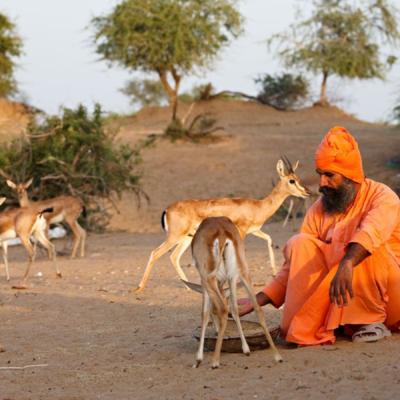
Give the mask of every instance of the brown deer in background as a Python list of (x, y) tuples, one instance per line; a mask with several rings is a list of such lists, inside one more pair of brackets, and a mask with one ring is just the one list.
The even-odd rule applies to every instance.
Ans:
[(31, 179), (25, 183), (16, 184), (9, 180), (7, 180), (8, 186), (15, 190), (17, 193), (19, 201), (21, 207), (29, 207), (37, 210), (41, 210), (51, 208), (54, 210), (50, 213), (46, 213), (45, 216), (47, 222), (46, 235), (49, 239), (49, 230), (50, 224), (58, 223), (64, 221), (69, 225), (74, 234), (75, 238), (71, 259), (75, 258), (79, 243), (81, 243), (80, 257), (84, 257), (84, 252), (86, 236), (86, 232), (79, 224), (77, 220), (81, 213), (85, 216), (85, 207), (83, 202), (79, 199), (75, 197), (69, 196), (58, 197), (46, 200), (34, 202), (30, 202), (26, 190), (32, 183), (33, 179)]
[[(53, 244), (46, 238), (44, 233), (47, 226), (46, 220), (44, 216), (47, 214), (52, 213), (52, 209), (39, 210), (32, 208), (18, 208), (0, 213), (0, 241), (2, 245), (2, 252), (6, 270), (6, 277), (8, 282), (10, 278), (8, 260), (8, 240), (19, 237), (24, 247), (29, 255), (29, 263), (23, 278), (23, 282), (27, 281), (30, 269), (35, 257), (35, 250), (30, 241), (30, 236), (33, 235), (34, 239), (41, 243), (48, 251), (56, 270), (57, 276), (62, 277), (56, 263), (56, 256)], [(6, 198), (0, 198), (0, 205), (4, 202)]]

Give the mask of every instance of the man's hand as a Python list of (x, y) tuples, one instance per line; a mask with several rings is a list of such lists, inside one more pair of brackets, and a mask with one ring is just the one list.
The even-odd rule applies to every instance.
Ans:
[(355, 242), (349, 244), (349, 249), (339, 266), (338, 270), (331, 283), (329, 293), (331, 304), (335, 304), (335, 299), (339, 309), (342, 305), (342, 299), (344, 305), (348, 306), (347, 293), (348, 292), (351, 299), (354, 300), (354, 294), (352, 286), (353, 273), (353, 269), (371, 254), (360, 244)]
[(347, 291), (349, 294), (351, 299), (354, 300), (354, 294), (352, 286), (353, 272), (353, 266), (347, 262), (346, 264), (340, 265), (336, 274), (331, 283), (330, 288), (329, 294), (330, 300), (333, 305), (335, 304), (335, 299), (339, 309), (344, 303), (344, 307), (348, 305)]
[[(240, 317), (248, 314), (255, 310), (252, 302), (251, 299), (247, 299), (243, 298), (238, 300), (237, 299), (238, 308), (238, 312)], [(259, 292), (256, 296), (257, 303), (262, 307), (263, 306), (271, 303), (271, 299), (265, 294), (263, 292)], [(229, 312), (229, 316), (232, 317), (231, 312)]]
[(253, 302), (249, 299), (242, 298), (237, 301), (238, 307), (239, 316), (241, 317), (250, 313), (253, 311), (254, 311)]

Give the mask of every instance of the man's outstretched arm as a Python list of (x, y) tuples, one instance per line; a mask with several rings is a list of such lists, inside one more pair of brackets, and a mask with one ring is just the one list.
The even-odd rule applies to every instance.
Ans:
[[(247, 299), (243, 298), (238, 300), (237, 303), (239, 307), (239, 316), (243, 316), (250, 313), (255, 310), (251, 299)], [(268, 304), (271, 304), (271, 299), (264, 293), (263, 292), (259, 292), (256, 296), (257, 302), (261, 307)]]

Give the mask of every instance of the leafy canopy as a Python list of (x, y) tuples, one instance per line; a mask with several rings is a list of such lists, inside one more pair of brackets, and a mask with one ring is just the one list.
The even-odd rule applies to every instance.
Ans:
[(14, 76), (14, 72), (16, 65), (14, 58), (21, 56), (22, 48), (22, 41), (16, 31), (16, 26), (10, 21), (6, 15), (0, 13), (0, 97), (5, 97), (11, 95), (17, 91), (17, 85)]
[(109, 15), (93, 18), (92, 23), (95, 32), (94, 37), (97, 53), (105, 60), (111, 64), (115, 63), (126, 68), (146, 72), (156, 72), (167, 92), (172, 110), (172, 120), (177, 119), (178, 93), (182, 76), (199, 69), (209, 67), (212, 61), (229, 42), (231, 37), (236, 38), (241, 32), (242, 18), (240, 13), (233, 7), (237, 0), (123, 0)]
[(41, 123), (32, 122), (28, 127), (27, 132), (20, 137), (0, 146), (0, 173), (5, 179), (0, 180), (0, 193), (8, 198), (16, 199), (14, 191), (10, 190), (4, 180), (9, 179), (17, 183), (21, 183), (33, 178), (33, 189), (31, 193), (34, 200), (40, 200), (65, 195), (81, 197), (90, 212), (88, 224), (89, 228), (105, 227), (110, 217), (107, 211), (109, 203), (113, 204), (115, 196), (120, 196), (124, 191), (131, 190), (138, 194), (140, 174), (133, 171), (141, 161), (139, 148), (134, 148), (116, 143), (113, 134), (106, 132), (100, 106), (96, 105), (92, 116), (82, 105), (74, 109), (63, 108), (62, 117), (49, 116)]
[(384, 60), (378, 44), (383, 43), (395, 45), (400, 37), (399, 29), (397, 21), (398, 10), (385, 0), (354, 1), (346, 0), (313, 0), (314, 9), (311, 17), (291, 26), (291, 31), (275, 35), (270, 39), (269, 43), (276, 41), (281, 45), (278, 53), (286, 67), (302, 67), (314, 73), (323, 73), (325, 82), (329, 75), (336, 75), (340, 77), (366, 79), (376, 78), (383, 79), (387, 70), (395, 61), (395, 56), (388, 56)]
[(237, 37), (241, 32), (242, 17), (229, 0), (125, 0), (116, 6), (110, 14), (93, 18), (92, 22), (95, 32), (94, 39), (97, 44), (97, 52), (103, 59), (130, 69), (146, 72), (170, 71), (174, 69), (183, 74), (191, 72), (195, 67), (207, 67), (212, 60), (228, 42), (230, 36)]

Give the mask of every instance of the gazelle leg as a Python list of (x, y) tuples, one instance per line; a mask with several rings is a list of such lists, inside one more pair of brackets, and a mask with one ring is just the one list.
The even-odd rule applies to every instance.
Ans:
[[(188, 281), (187, 277), (186, 276), (182, 270), (179, 262), (182, 255), (187, 248), (190, 244), (192, 240), (192, 237), (188, 236), (186, 236), (179, 244), (173, 252), (170, 258), (173, 265), (178, 274), (182, 280)], [(190, 290), (189, 287), (188, 290)]]
[(81, 231), (83, 230), (78, 223), (76, 219), (68, 219), (70, 220), (66, 220), (66, 221), (70, 227), (74, 234), (75, 238), (73, 249), (72, 253), (70, 258), (73, 259), (75, 258), (78, 247), (83, 235)]
[(211, 298), (213, 304), (218, 315), (219, 319), (218, 335), (212, 362), (212, 369), (215, 369), (219, 367), (219, 361), (222, 344), (227, 324), (228, 312), (228, 308), (225, 301), (218, 288), (215, 277), (208, 280), (207, 289)]
[(295, 206), (292, 213), (293, 229), (293, 231), (296, 231), (297, 223), (297, 214), (300, 207), (300, 209), (305, 206), (303, 205), (305, 204), (303, 199), (297, 198), (296, 197)]
[(273, 276), (275, 276), (277, 272), (276, 262), (273, 249), (272, 241), (271, 237), (267, 234), (260, 230), (253, 232), (252, 233), (252, 234), (263, 239), (267, 242), (269, 253), (271, 268)]
[(10, 279), (8, 261), (8, 243), (7, 241), (3, 241), (2, 244), (2, 253), (5, 266), (6, 272), (6, 278), (8, 282)]
[(240, 279), (245, 286), (247, 292), (253, 303), (254, 308), (256, 312), (261, 325), (263, 329), (269, 344), (271, 348), (274, 352), (274, 359), (278, 362), (282, 362), (282, 358), (277, 350), (268, 330), (264, 316), (264, 315), (257, 301), (253, 290), (252, 285), (251, 279), (247, 272), (242, 271)]
[(193, 366), (193, 368), (197, 368), (201, 363), (204, 357), (204, 345), (205, 335), (209, 320), (210, 316), (210, 313), (212, 305), (210, 298), (206, 290), (204, 290), (203, 295), (202, 319), (202, 325), (198, 351), (196, 355), (196, 362)]
[(183, 239), (185, 238), (186, 234), (183, 236), (178, 238), (169, 236), (168, 235), (166, 241), (151, 253), (150, 258), (146, 267), (146, 269), (142, 279), (139, 285), (136, 289), (131, 291), (131, 293), (137, 293), (141, 291), (145, 286), (149, 277), (151, 271), (156, 261), (164, 254), (177, 244)]
[(239, 315), (238, 311), (237, 298), (237, 288), (236, 279), (230, 279), (229, 281), (230, 293), (230, 304), (231, 312), (232, 316), (236, 323), (239, 335), (241, 339), (243, 353), (248, 356), (250, 355), (250, 350), (245, 338), (241, 324)]
[[(50, 224), (46, 221), (45, 237), (46, 237), (49, 242), (50, 240)], [(46, 249), (48, 250), (48, 258), (50, 260), (52, 259), (52, 255), (50, 251), (49, 250), (50, 249)], [(36, 246), (36, 241), (35, 244)]]
[(285, 227), (289, 219), (292, 212), (293, 207), (294, 203), (293, 197), (292, 199), (291, 197), (289, 206), (288, 211), (286, 217), (282, 226)]
[(56, 260), (56, 254), (54, 246), (45, 236), (43, 232), (35, 232), (34, 235), (35, 239), (39, 241), (47, 250), (50, 255), (51, 255), (51, 259), (55, 268), (57, 276), (61, 278), (62, 277), (57, 265)]
[(31, 243), (29, 239), (29, 234), (25, 235), (20, 235), (21, 242), (27, 251), (29, 256), (29, 262), (25, 273), (22, 282), (26, 282), (28, 278), (30, 268), (33, 262), (34, 262), (35, 254), (34, 250)]
[(81, 244), (80, 257), (84, 257), (85, 248), (86, 238), (87, 234), (85, 229), (83, 229), (78, 223), (78, 226), (81, 232)]

